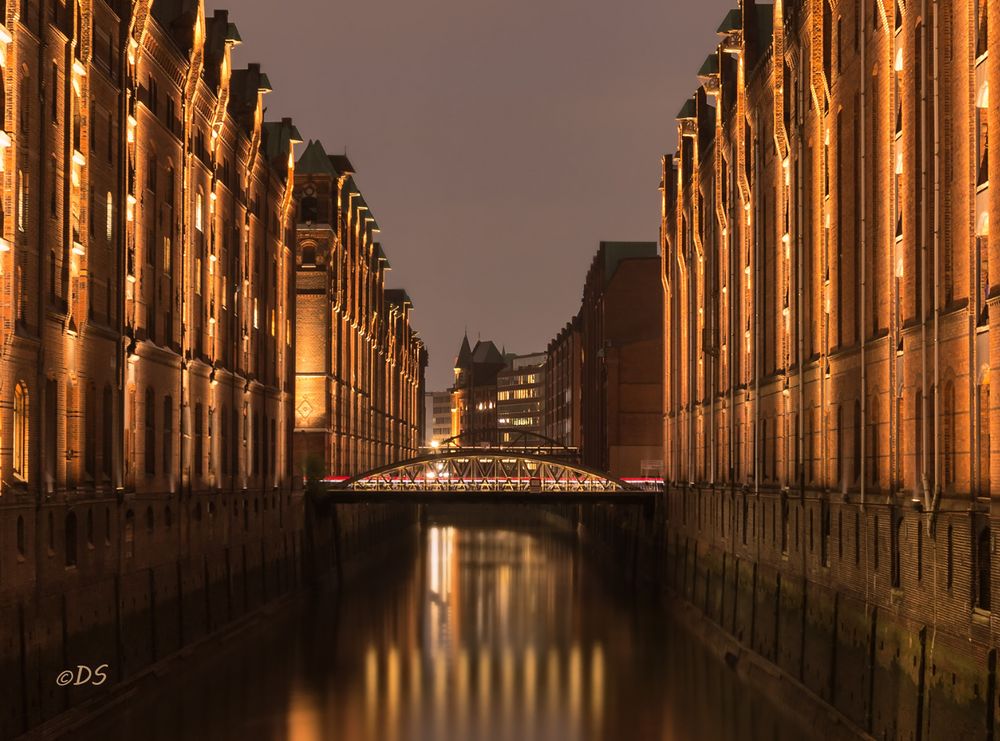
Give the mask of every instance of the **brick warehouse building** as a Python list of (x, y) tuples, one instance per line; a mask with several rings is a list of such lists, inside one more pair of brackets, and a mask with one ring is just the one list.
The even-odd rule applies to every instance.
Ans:
[[(271, 85), (257, 64), (233, 70), (231, 54), (241, 37), (224, 10), (207, 17), (199, 0), (24, 0), (0, 4), (0, 69), (2, 73), (0, 262), (0, 683), (9, 693), (0, 708), (0, 738), (17, 734), (85, 698), (93, 688), (61, 689), (51, 680), (67, 663), (110, 664), (111, 681), (122, 680), (295, 585), (304, 569), (302, 499), (293, 464), (297, 256), (294, 154), (299, 135), (290, 121), (265, 122), (263, 100)], [(380, 293), (369, 234), (341, 242), (350, 254), (339, 275), (358, 302), (356, 347), (367, 341), (380, 362), (378, 384), (395, 389), (346, 417), (360, 442), (349, 448), (358, 466), (408, 452), (415, 439), (425, 354), (409, 325), (409, 300), (398, 292)], [(384, 516), (376, 507), (362, 520), (349, 514), (341, 524), (348, 545)]]
[(309, 143), (296, 166), (296, 195), (299, 199), (296, 293), (298, 331), (296, 347), (296, 461), (301, 469), (309, 458), (323, 462), (323, 471), (351, 475), (415, 455), (422, 443), (424, 407), (423, 377), (428, 355), (410, 323), (412, 303), (405, 291), (384, 288), (389, 261), (375, 237), (379, 227), (354, 178), (354, 168), (345, 155), (328, 155), (318, 141)]
[(671, 488), (668, 556), (675, 585), (739, 640), (804, 683), (873, 736), (941, 738), (997, 732), (996, 650), (1000, 646), (993, 497), (1000, 472), (990, 441), (1000, 440), (1000, 414), (990, 396), (990, 366), (1000, 363), (997, 271), (1000, 243), (988, 235), (1000, 216), (1000, 198), (989, 184), (1000, 158), (987, 158), (988, 132), (1000, 126), (999, 106), (989, 104), (989, 88), (1000, 84), (997, 52), (1000, 2), (924, 0), (811, 0), (760, 5), (745, 1), (722, 21), (719, 44), (698, 72), (701, 85), (678, 113), (676, 155), (664, 157), (662, 235), (665, 346), (664, 451)]
[(619, 477), (662, 472), (662, 344), (662, 292), (657, 273), (660, 262), (655, 242), (601, 242), (585, 278), (580, 308), (576, 316), (548, 343), (544, 396), (546, 400), (545, 419), (549, 436), (568, 447), (579, 448), (582, 463)]

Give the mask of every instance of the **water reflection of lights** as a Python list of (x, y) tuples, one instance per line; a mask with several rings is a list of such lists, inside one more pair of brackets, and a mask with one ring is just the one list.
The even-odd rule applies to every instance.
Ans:
[[(392, 741), (416, 730), (419, 738), (509, 738), (537, 736), (543, 728), (551, 738), (602, 737), (606, 694), (604, 656), (601, 644), (579, 641), (565, 642), (559, 616), (565, 613), (565, 596), (552, 583), (565, 583), (565, 573), (553, 573), (551, 559), (532, 539), (520, 533), (468, 532), (449, 527), (430, 527), (426, 533), (427, 574), (423, 644), (400, 651), (395, 643), (369, 643), (363, 658), (366, 738)], [(467, 624), (461, 623), (462, 608), (477, 618)]]
[[(381, 653), (372, 645), (366, 650), (364, 665), (365, 732), (368, 739), (405, 738), (407, 729), (420, 728), (433, 729), (432, 738), (488, 738), (503, 730), (503, 738), (532, 733), (546, 724), (553, 738), (601, 737), (604, 720), (605, 685), (603, 648), (599, 643), (585, 647), (578, 642), (562, 648), (552, 646), (541, 656), (536, 646), (488, 648), (440, 650), (429, 656), (416, 649), (401, 653), (394, 645)], [(320, 737), (316, 707), (301, 700), (295, 703), (294, 723), (289, 723), (293, 741), (311, 741)]]

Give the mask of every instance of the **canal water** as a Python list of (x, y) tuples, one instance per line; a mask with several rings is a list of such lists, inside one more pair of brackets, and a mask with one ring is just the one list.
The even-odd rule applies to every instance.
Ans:
[(666, 613), (598, 573), (573, 534), (540, 528), (495, 529), (439, 518), (425, 525), (409, 550), (394, 558), (392, 566), (375, 566), (337, 595), (313, 597), (261, 626), (228, 639), (210, 657), (192, 658), (99, 717), (89, 728), (74, 731), (73, 739), (168, 741), (179, 739), (406, 741), (634, 739), (684, 741), (782, 741), (804, 737), (794, 724), (673, 622)]

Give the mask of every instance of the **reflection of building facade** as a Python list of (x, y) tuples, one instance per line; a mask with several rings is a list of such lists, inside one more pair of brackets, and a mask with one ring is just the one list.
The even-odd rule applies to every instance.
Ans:
[(296, 462), (301, 467), (318, 465), (325, 472), (349, 475), (416, 454), (420, 444), (423, 413), (423, 373), (427, 354), (410, 323), (412, 304), (405, 292), (384, 288), (388, 261), (375, 237), (379, 227), (355, 181), (353, 167), (344, 155), (328, 156), (319, 142), (309, 142), (296, 167), (296, 194), (299, 199), (296, 302), (297, 320), (296, 367)]
[[(996, 0), (850, 3), (821, 0), (809, 3), (739, 4), (718, 29), (722, 38), (700, 70), (701, 85), (677, 114), (676, 154), (664, 158), (662, 241), (666, 347), (665, 450), (670, 478), (687, 486), (675, 495), (678, 542), (695, 538), (700, 568), (709, 573), (733, 558), (756, 574), (781, 574), (782, 618), (801, 622), (808, 634), (828, 629), (825, 616), (839, 611), (841, 625), (870, 624), (870, 642), (827, 632), (835, 656), (861, 653), (876, 656), (866, 708), (837, 692), (837, 704), (871, 736), (922, 734), (924, 738), (976, 736), (998, 699), (990, 694), (961, 728), (938, 697), (970, 698), (991, 681), (997, 634), (982, 629), (1000, 607), (995, 584), (998, 460), (991, 442), (1000, 439), (1000, 418), (989, 370), (1000, 362), (997, 340), (1000, 243), (989, 231), (1000, 219), (1000, 156), (988, 157), (988, 133), (1000, 127), (998, 34), (1000, 4)], [(856, 680), (839, 671), (804, 679), (820, 695)], [(937, 653), (914, 651), (919, 625), (933, 623)], [(907, 679), (885, 696), (875, 673), (898, 672)], [(743, 512), (741, 516), (687, 520), (688, 504), (698, 512)]]
[(538, 353), (529, 355), (512, 356), (507, 359), (508, 364), (497, 376), (497, 424), (500, 444), (510, 443), (518, 438), (518, 433), (544, 434), (545, 374), (546, 353)]
[(452, 390), (452, 436), (461, 435), (479, 436), (484, 435), (495, 437), (494, 432), (497, 428), (497, 377), (506, 364), (504, 357), (493, 342), (479, 340), (472, 349), (466, 334), (455, 362), (454, 375), (455, 380)]
[(550, 436), (568, 446), (581, 448), (583, 463), (618, 476), (660, 473), (662, 469), (662, 363), (662, 291), (656, 271), (660, 263), (655, 243), (602, 242), (587, 274), (579, 314), (549, 343), (546, 424)]
[(425, 438), (425, 445), (430, 446), (441, 443), (451, 436), (451, 419), (452, 393), (448, 390), (438, 392), (429, 392), (425, 394), (426, 405), (427, 431)]

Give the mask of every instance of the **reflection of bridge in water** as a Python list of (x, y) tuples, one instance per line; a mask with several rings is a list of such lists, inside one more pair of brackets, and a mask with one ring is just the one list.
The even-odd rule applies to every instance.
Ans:
[(456, 437), (446, 441), (426, 454), (379, 468), (355, 477), (329, 477), (323, 480), (325, 499), (334, 503), (391, 502), (423, 503), (453, 501), (487, 503), (578, 504), (585, 503), (652, 504), (658, 491), (662, 490), (662, 479), (642, 478), (612, 478), (605, 473), (579, 464), (577, 452), (545, 437), (525, 433), (503, 446), (496, 446), (488, 433), (481, 436)]

